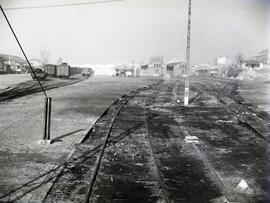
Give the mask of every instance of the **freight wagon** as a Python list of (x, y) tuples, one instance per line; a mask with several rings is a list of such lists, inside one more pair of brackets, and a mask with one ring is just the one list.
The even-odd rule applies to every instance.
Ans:
[(82, 73), (82, 68), (78, 67), (71, 67), (70, 70), (70, 76), (80, 74)]
[(66, 63), (62, 63), (62, 64), (57, 66), (56, 71), (56, 76), (62, 78), (68, 78), (70, 75), (70, 66)]
[(51, 64), (47, 64), (45, 65), (44, 66), (44, 71), (49, 75), (47, 76), (55, 77), (56, 75), (56, 66)]

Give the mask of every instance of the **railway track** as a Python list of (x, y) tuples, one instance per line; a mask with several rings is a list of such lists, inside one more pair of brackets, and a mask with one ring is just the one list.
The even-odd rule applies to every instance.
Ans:
[[(237, 85), (237, 81), (233, 80), (219, 79), (215, 79), (211, 80), (208, 78), (199, 78), (195, 80), (204, 83), (200, 84), (207, 90), (207, 92), (213, 95), (219, 99), (223, 104), (228, 106), (228, 111), (230, 111), (238, 120), (238, 121), (248, 129), (252, 131), (255, 135), (260, 137), (268, 142), (270, 142), (270, 138), (269, 138), (268, 134), (270, 127), (270, 122), (269, 117), (265, 116), (266, 115), (261, 115), (261, 113), (256, 110), (252, 109), (249, 105), (243, 102), (241, 97), (235, 93), (236, 91)], [(212, 84), (209, 84), (210, 81), (220, 82), (220, 81), (231, 84), (229, 85), (232, 87), (228, 89), (232, 89), (231, 90), (227, 92), (227, 91), (221, 88), (216, 87)], [(233, 101), (233, 103), (228, 103), (224, 98), (227, 97)]]
[[(226, 90), (219, 88), (216, 87), (212, 84), (211, 88), (208, 87), (208, 89), (215, 90), (219, 97), (221, 97), (225, 96), (235, 101), (235, 103), (236, 103), (244, 108), (244, 110), (256, 115), (258, 118), (263, 120), (266, 122), (270, 123), (270, 116), (267, 114), (260, 112), (251, 104), (244, 101), (244, 100), (237, 92), (238, 85), (237, 80), (232, 79), (216, 78), (204, 78), (200, 77), (195, 79), (197, 80), (195, 81), (200, 81), (204, 83), (203, 85), (206, 86), (205, 82), (206, 84), (207, 82), (209, 86), (209, 82), (222, 82), (226, 84), (229, 84), (232, 88), (227, 89), (230, 90), (227, 92)], [(223, 93), (221, 93), (217, 91), (221, 91)]]
[[(259, 185), (262, 187), (264, 179), (261, 175), (264, 170), (263, 165), (265, 157), (264, 149), (265, 143), (250, 132), (243, 131), (244, 127), (228, 122), (216, 122), (216, 119), (223, 120), (231, 119), (232, 114), (225, 110), (229, 107), (225, 104), (214, 106), (192, 106), (185, 108), (174, 101), (181, 89), (178, 81), (159, 84), (152, 87), (138, 90), (125, 95), (114, 102), (97, 121), (81, 144), (77, 148), (70, 161), (54, 183), (44, 202), (208, 202), (216, 199), (224, 194), (230, 193), (231, 198), (234, 194), (233, 188), (235, 184), (230, 177), (246, 176), (250, 174), (258, 175)], [(197, 135), (200, 141), (198, 147), (184, 142), (186, 134), (184, 131), (189, 131), (191, 135)], [(259, 171), (253, 167), (244, 170), (240, 164), (250, 164), (249, 155), (253, 161), (255, 156), (260, 158), (255, 161), (261, 167)], [(204, 87), (205, 91), (216, 97), (221, 97), (215, 90), (211, 90)], [(245, 194), (236, 193), (236, 197), (246, 198)], [(257, 149), (253, 147), (254, 142), (259, 145)], [(257, 198), (256, 193), (250, 198)], [(199, 101), (194, 99), (195, 103)], [(219, 176), (222, 172), (223, 176)]]
[[(148, 132), (147, 121), (146, 119), (147, 113), (145, 104), (143, 109), (139, 109), (135, 114), (135, 110), (128, 109), (128, 102), (140, 92), (140, 90), (128, 95), (120, 100), (121, 102), (120, 106), (116, 109), (118, 109), (112, 119), (107, 132), (102, 149), (98, 157), (95, 167), (94, 174), (90, 182), (89, 189), (87, 193), (84, 201), (85, 203), (101, 200), (106, 202), (106, 197), (98, 198), (96, 197), (100, 197), (93, 191), (102, 161), (110, 136), (113, 130), (118, 132), (112, 135), (112, 139), (126, 132), (133, 133), (130, 131), (138, 131), (138, 128), (144, 128), (146, 135), (145, 140), (147, 140), (150, 154), (153, 160), (154, 172), (155, 176), (155, 180), (152, 180), (152, 182), (156, 182), (162, 190), (162, 194), (160, 198), (167, 203), (171, 202), (167, 193), (167, 191), (162, 179), (155, 156), (152, 145), (151, 138)], [(99, 178), (98, 182), (96, 186), (97, 187), (104, 184), (105, 181)], [(122, 201), (134, 201), (135, 197), (126, 199), (123, 197)], [(123, 123), (128, 130), (124, 129), (125, 130), (121, 129), (123, 124)], [(96, 189), (96, 193), (99, 191), (99, 193), (101, 189)], [(124, 114), (124, 119), (120, 117)], [(119, 139), (118, 144), (121, 142)], [(115, 150), (113, 150), (115, 155)], [(135, 115), (135, 117), (131, 118)]]
[[(84, 202), (85, 203), (91, 202), (92, 199), (93, 202), (93, 198), (91, 199), (91, 197), (94, 186), (98, 173), (102, 160), (104, 153), (108, 143), (111, 132), (115, 123), (120, 122), (122, 123), (125, 120), (121, 119), (118, 120), (119, 115), (121, 111), (125, 111), (125, 106), (129, 101), (131, 99), (140, 91), (137, 91), (125, 97), (124, 97), (120, 100), (121, 102), (120, 106), (113, 117), (113, 118), (106, 134), (106, 135), (102, 149), (99, 155), (95, 166), (94, 173), (94, 174), (90, 182), (89, 188), (86, 195)], [(147, 122), (145, 117), (146, 111), (145, 109), (144, 112), (144, 123), (146, 131), (147, 136), (149, 140), (149, 144), (151, 151), (151, 155), (153, 156), (155, 164), (157, 177), (157, 181), (160, 185), (162, 189), (164, 195), (164, 199), (166, 202), (170, 202), (169, 199), (167, 192), (162, 179), (159, 174), (159, 170), (157, 166), (156, 160), (153, 152), (150, 135), (148, 134), (147, 129)], [(137, 120), (125, 119), (126, 122), (130, 122), (132, 123), (137, 122)], [(138, 126), (142, 126), (140, 123)], [(137, 125), (134, 127), (137, 128)]]
[[(163, 126), (162, 121), (156, 121), (161, 124), (155, 131), (156, 110), (163, 106), (163, 103), (171, 102), (173, 87), (162, 84), (158, 84), (153, 87), (136, 91), (122, 97), (116, 101), (107, 109), (89, 132), (83, 143), (78, 146), (70, 162), (57, 179), (47, 196), (44, 202), (68, 202), (72, 201), (79, 202), (173, 202), (184, 201), (190, 199), (198, 199), (205, 198), (204, 202), (216, 195), (217, 191), (209, 182), (208, 178), (197, 168), (198, 161), (189, 160), (183, 156), (181, 150), (184, 137), (181, 135), (168, 134), (169, 130), (167, 124)], [(194, 197), (189, 191), (198, 191), (202, 189), (208, 193), (203, 193)], [(188, 179), (182, 176), (186, 173), (192, 180), (187, 181), (185, 189), (180, 186)], [(174, 116), (164, 120), (168, 124), (173, 122)], [(196, 176), (200, 176), (203, 182), (197, 183)], [(162, 95), (160, 92), (160, 88), (165, 91)], [(175, 143), (170, 141), (175, 139)]]
[[(160, 176), (159, 170), (156, 162), (151, 144), (151, 140), (150, 136), (147, 132), (147, 127), (145, 101), (141, 101), (144, 107), (129, 106), (129, 102), (142, 91), (146, 88), (142, 88), (123, 96), (117, 100), (106, 110), (104, 112), (100, 118), (91, 129), (79, 148), (84, 148), (83, 153), (79, 152), (80, 156), (75, 155), (75, 160), (78, 160), (82, 158), (86, 161), (83, 155), (91, 148), (91, 151), (95, 151), (95, 157), (92, 157), (91, 164), (88, 164), (88, 169), (92, 168), (89, 177), (85, 176), (84, 177), (89, 180), (85, 186), (83, 195), (76, 194), (72, 199), (79, 199), (79, 202), (95, 202), (100, 200), (108, 201), (112, 198), (124, 201), (142, 200), (144, 203), (145, 198), (154, 199), (143, 192), (140, 194), (132, 194), (132, 189), (130, 188), (130, 194), (126, 195), (126, 190), (122, 188), (122, 195), (116, 195), (116, 197), (107, 197), (114, 194), (112, 191), (102, 195), (102, 191), (104, 190), (104, 185), (109, 185), (114, 184), (118, 181), (112, 179), (113, 175), (107, 178), (99, 174), (108, 174), (108, 172), (104, 171), (104, 165), (108, 164), (106, 160), (113, 158), (113, 162), (116, 158), (117, 154), (124, 154), (125, 159), (124, 163), (111, 163), (116, 165), (116, 167), (127, 165), (139, 173), (145, 167), (152, 171), (149, 175), (150, 177), (140, 183), (140, 177), (134, 185), (130, 184), (128, 187), (133, 187), (133, 189), (142, 191), (145, 183), (150, 190), (160, 191), (156, 195), (155, 199), (161, 199), (166, 202), (170, 202), (166, 189)], [(132, 153), (137, 153), (127, 160), (127, 156), (131, 156), (126, 152), (119, 153), (122, 149), (115, 147), (115, 145), (134, 147), (135, 140), (131, 143), (124, 137), (131, 136), (135, 132), (139, 135), (139, 139), (143, 141), (145, 149), (137, 144), (135, 147), (138, 152), (130, 152)], [(62, 195), (48, 194), (44, 202), (49, 202), (56, 199)], [(123, 176), (130, 181), (134, 178), (127, 174)], [(62, 187), (60, 181), (56, 182), (54, 187)], [(65, 201), (71, 197), (62, 197), (60, 201)], [(134, 156), (140, 156), (140, 158), (134, 160)], [(93, 149), (90, 146), (93, 145), (98, 146)], [(110, 189), (116, 189), (115, 186), (111, 186)], [(76, 177), (83, 175), (77, 173)], [(76, 170), (75, 168), (71, 168), (68, 170)], [(65, 172), (60, 176), (65, 175)], [(145, 173), (143, 176), (147, 176)]]

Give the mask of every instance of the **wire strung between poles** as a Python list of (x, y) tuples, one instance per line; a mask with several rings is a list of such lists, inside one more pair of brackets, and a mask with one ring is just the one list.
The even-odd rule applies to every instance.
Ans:
[(4, 8), (4, 10), (13, 10), (30, 9), (36, 9), (49, 8), (62, 7), (79, 6), (93, 4), (111, 3), (113, 2), (126, 1), (124, 0), (106, 0), (102, 1), (98, 1), (84, 2), (79, 3), (63, 4), (46, 5), (42, 6), (30, 6), (18, 7)]
[(45, 90), (44, 89), (34, 70), (29, 61), (19, 41), (9, 21), (0, 3), (0, 8), (9, 26), (9, 27), (11, 30), (21, 50), (27, 62), (39, 84), (46, 98), (48, 98), (48, 97)]

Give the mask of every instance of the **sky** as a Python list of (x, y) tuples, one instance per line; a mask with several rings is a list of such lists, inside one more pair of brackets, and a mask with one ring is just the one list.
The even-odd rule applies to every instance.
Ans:
[[(65, 61), (71, 64), (105, 64), (120, 63), (124, 61), (139, 63), (147, 63), (150, 57), (163, 54), (165, 62), (174, 59), (185, 60), (187, 24), (188, 0), (125, 0), (115, 2), (63, 7), (10, 10), (5, 11), (29, 59), (40, 58), (41, 52), (49, 53), (49, 63), (56, 63), (60, 56)], [(213, 59), (222, 56), (233, 57), (238, 54), (249, 57), (261, 50), (269, 47), (270, 25), (270, 0), (192, 0), (191, 50), (191, 64), (213, 63)], [(19, 48), (3, 16), (0, 14), (0, 53), (4, 53), (22, 56)], [(0, 0), (0, 4), (5, 8), (77, 3), (82, 2), (92, 2), (90, 0)]]

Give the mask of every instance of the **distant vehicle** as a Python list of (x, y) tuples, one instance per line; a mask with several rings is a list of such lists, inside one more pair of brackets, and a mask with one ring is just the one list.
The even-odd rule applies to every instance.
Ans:
[(87, 77), (87, 78), (93, 75), (93, 70), (90, 68), (84, 68), (81, 73), (83, 77)]
[(31, 74), (31, 76), (33, 80), (37, 80), (37, 78), (40, 80), (45, 80), (47, 77), (48, 76), (46, 72), (41, 68), (34, 68), (35, 75), (32, 71)]

